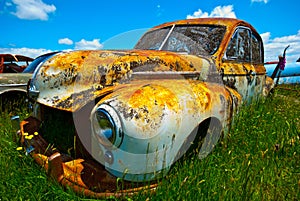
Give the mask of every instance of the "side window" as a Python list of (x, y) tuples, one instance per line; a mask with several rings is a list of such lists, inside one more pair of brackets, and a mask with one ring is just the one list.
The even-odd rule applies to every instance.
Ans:
[(252, 62), (255, 63), (263, 63), (263, 53), (262, 44), (261, 40), (260, 40), (254, 35), (252, 35), (251, 40), (252, 57)]
[(232, 38), (228, 46), (226, 51), (225, 58), (229, 60), (236, 60), (242, 62), (250, 62), (251, 57), (250, 36), (251, 38), (250, 30), (244, 28), (240, 28), (238, 29), (237, 29)]

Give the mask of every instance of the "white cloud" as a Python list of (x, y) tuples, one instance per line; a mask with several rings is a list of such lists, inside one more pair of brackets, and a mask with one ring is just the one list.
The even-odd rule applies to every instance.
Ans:
[(83, 39), (80, 41), (75, 43), (75, 49), (102, 49), (103, 47), (104, 46), (100, 43), (100, 39), (95, 39), (91, 41), (88, 41), (84, 39)]
[(59, 44), (72, 45), (73, 43), (73, 41), (71, 39), (67, 38), (62, 38), (64, 39), (59, 39), (58, 42)]
[(212, 10), (210, 14), (207, 13), (209, 12), (203, 12), (200, 8), (199, 10), (194, 12), (193, 15), (187, 15), (187, 19), (197, 18), (214, 17), (219, 17), (232, 18), (236, 18), (235, 12), (233, 10), (233, 5), (229, 5), (225, 6), (218, 6)]
[(16, 12), (12, 12), (12, 14), (16, 15), (17, 17), (21, 19), (36, 20), (48, 20), (48, 14), (53, 12), (57, 9), (56, 8), (53, 4), (51, 5), (46, 4), (41, 0), (12, 0), (12, 1), (16, 6)]
[(264, 2), (266, 4), (270, 1), (268, 0), (251, 0), (252, 3), (257, 2)]
[(187, 15), (187, 19), (200, 18), (204, 18), (209, 16), (207, 12), (203, 12), (200, 8), (199, 10), (194, 12), (193, 15)]
[[(12, 47), (10, 48), (1, 48), (0, 46), (0, 54), (19, 54), (35, 58), (40, 55), (50, 52), (54, 51), (58, 51), (56, 50), (52, 50), (40, 48), (38, 49), (29, 48), (25, 47), (21, 48), (14, 47), (16, 45), (12, 44), (11, 45)], [(83, 39), (80, 41), (75, 43), (75, 47), (73, 48), (63, 50), (66, 51), (71, 51), (75, 49), (101, 49), (103, 48), (103, 44), (100, 43), (100, 39), (95, 39), (91, 41), (88, 41), (84, 39)], [(73, 43), (73, 41), (68, 38), (63, 38), (58, 41), (59, 44), (63, 44), (72, 45)]]
[(43, 54), (47, 53), (52, 51), (53, 50), (48, 50), (40, 48), (41, 49), (24, 48), (0, 48), (0, 53), (2, 54), (6, 53), (11, 54), (18, 54), (27, 56), (33, 58), (35, 58), (40, 55)]
[(262, 38), (264, 44), (268, 43), (271, 36), (271, 33), (269, 32), (264, 33), (260, 34), (260, 35)]
[(286, 46), (290, 45), (286, 52), (287, 63), (293, 63), (299, 58), (300, 54), (300, 29), (297, 34), (287, 36), (277, 37), (273, 39), (271, 36), (269, 32), (261, 34), (262, 39), (263, 37), (265, 52), (265, 61), (274, 61), (278, 60), (278, 55), (282, 55), (283, 51)]

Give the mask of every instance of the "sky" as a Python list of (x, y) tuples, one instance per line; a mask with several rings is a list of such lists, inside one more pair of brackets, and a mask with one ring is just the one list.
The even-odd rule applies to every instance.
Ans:
[(51, 51), (81, 49), (131, 49), (143, 32), (154, 26), (167, 22), (182, 19), (201, 17), (226, 17), (242, 19), (252, 24), (263, 38), (265, 51), (265, 61), (276, 61), (286, 46), (291, 45), (287, 52), (287, 68), (300, 67), (300, 63), (295, 61), (300, 57), (300, 21), (298, 16), (300, 11), (299, 6), (299, 0), (186, 0), (132, 0), (128, 1), (114, 0), (106, 1), (92, 0), (0, 0), (0, 21), (1, 25), (0, 38), (0, 53), (6, 53), (23, 54), (34, 58), (39, 55)]

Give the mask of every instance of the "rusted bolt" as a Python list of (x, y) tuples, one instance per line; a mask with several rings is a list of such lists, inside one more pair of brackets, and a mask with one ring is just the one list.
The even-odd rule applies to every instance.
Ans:
[(114, 163), (113, 162), (113, 153), (112, 155), (111, 151), (106, 151), (104, 155), (104, 158), (105, 162), (106, 162), (110, 164)]

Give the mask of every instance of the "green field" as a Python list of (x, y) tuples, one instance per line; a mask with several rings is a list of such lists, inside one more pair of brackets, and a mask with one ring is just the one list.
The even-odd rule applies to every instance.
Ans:
[[(125, 197), (124, 200), (249, 200), (300, 200), (300, 85), (279, 85), (272, 96), (267, 99), (241, 108), (227, 137), (221, 141), (211, 154), (201, 161), (196, 157), (187, 159), (175, 164), (168, 176), (164, 178), (155, 193), (146, 192), (130, 197)], [(76, 195), (72, 190), (64, 188), (47, 177), (45, 171), (34, 162), (32, 158), (17, 150), (18, 145), (14, 140), (14, 134), (10, 122), (10, 114), (1, 112), (0, 118), (0, 200), (93, 200), (81, 195)], [(29, 115), (25, 111), (20, 112), (22, 118)]]

